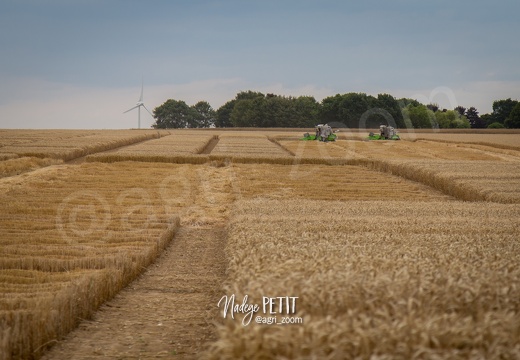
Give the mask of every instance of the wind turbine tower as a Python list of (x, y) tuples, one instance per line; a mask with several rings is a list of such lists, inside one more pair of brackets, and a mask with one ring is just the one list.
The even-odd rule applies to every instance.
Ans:
[(144, 107), (147, 112), (153, 117), (153, 115), (147, 108), (144, 104), (143, 99), (143, 86), (144, 84), (142, 80), (142, 82), (141, 93), (138, 101), (135, 106), (124, 112), (125, 113), (126, 113), (137, 108), (138, 110), (138, 129), (140, 129), (140, 108), (143, 107)]

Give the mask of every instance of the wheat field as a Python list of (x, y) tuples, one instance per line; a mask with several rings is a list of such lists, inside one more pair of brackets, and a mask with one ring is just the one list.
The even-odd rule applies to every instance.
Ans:
[(173, 134), (153, 140), (129, 146), (112, 152), (90, 155), (87, 161), (94, 162), (140, 161), (157, 162), (176, 162), (175, 159), (182, 158), (197, 158), (194, 155), (200, 154), (216, 136), (204, 134), (181, 134), (173, 133)]
[(336, 142), (299, 141), (302, 134), (286, 130), (229, 131), (213, 130), (124, 131), (80, 130), (0, 130), (0, 359), (37, 358), (136, 277), (169, 245), (180, 227), (227, 226), (227, 280), (222, 286), (222, 294), (248, 295), (251, 302), (261, 303), (262, 296), (298, 296), (296, 315), (304, 322), (285, 326), (261, 324), (242, 325), (240, 319), (216, 318), (218, 338), (201, 357), (215, 359), (251, 358), (360, 359), (520, 358), (520, 249), (518, 223), (520, 208), (520, 134), (469, 134), (429, 133), (406, 134), (401, 141), (362, 141), (364, 133), (341, 134)]
[[(141, 130), (137, 131), (129, 130), (26, 130), (3, 130), (0, 134), (0, 154), (6, 154), (10, 156), (30, 157), (47, 158), (52, 158), (64, 160), (69, 160), (93, 153), (100, 152), (154, 138), (160, 136), (161, 132), (152, 130)], [(164, 135), (169, 133), (163, 131)]]
[(518, 242), (520, 231), (515, 220), (520, 214), (519, 206), (455, 202), (361, 201), (287, 200), (255, 199), (236, 202), (228, 234), (229, 275), (225, 291), (240, 298), (248, 294), (251, 303), (261, 304), (263, 296), (297, 296), (297, 316), (302, 318), (303, 324), (269, 325), (254, 323), (243, 326), (241, 318), (225, 319), (219, 329), (219, 339), (213, 346), (207, 358), (220, 359), (248, 358), (253, 359), (281, 358), (328, 359), (418, 359), (517, 358), (520, 353), (520, 247)]
[[(40, 168), (85, 156), (92, 153), (96, 153), (154, 138), (161, 136), (161, 132), (148, 130), (141, 131), (81, 130), (0, 130), (0, 178), (20, 174)], [(164, 136), (170, 133), (162, 131)]]
[(348, 165), (334, 167), (326, 165), (310, 165), (306, 164), (290, 166), (274, 164), (270, 165), (266, 164), (233, 164), (233, 168), (237, 185), (242, 199), (256, 198), (275, 199), (304, 199), (327, 200), (371, 200), (384, 199), (416, 201), (453, 200), (453, 198), (419, 183), (413, 182), (391, 174), (372, 171), (363, 167)]

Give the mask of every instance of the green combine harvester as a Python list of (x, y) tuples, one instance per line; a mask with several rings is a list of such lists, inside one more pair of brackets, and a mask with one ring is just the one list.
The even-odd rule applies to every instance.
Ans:
[(381, 125), (380, 128), (380, 134), (375, 134), (371, 132), (368, 137), (367, 140), (400, 140), (400, 136), (398, 135), (396, 130), (392, 127), (391, 126)]
[(317, 140), (325, 142), (332, 141), (336, 141), (337, 136), (330, 126), (327, 124), (320, 124), (316, 126), (315, 127), (315, 133), (314, 135), (307, 133), (305, 133), (303, 138), (299, 139), (302, 140)]

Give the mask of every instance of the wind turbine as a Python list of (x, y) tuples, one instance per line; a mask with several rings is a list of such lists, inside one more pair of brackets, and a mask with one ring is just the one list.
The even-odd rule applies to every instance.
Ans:
[(144, 84), (142, 79), (142, 82), (141, 93), (138, 101), (135, 106), (128, 110), (123, 113), (126, 113), (137, 108), (138, 110), (138, 129), (140, 129), (140, 108), (143, 107), (144, 107), (149, 114), (153, 117), (153, 114), (148, 110), (144, 104), (143, 99), (143, 86)]

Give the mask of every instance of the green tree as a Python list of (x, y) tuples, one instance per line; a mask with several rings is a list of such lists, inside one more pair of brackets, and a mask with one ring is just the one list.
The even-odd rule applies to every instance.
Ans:
[(457, 116), (455, 111), (437, 111), (435, 114), (436, 120), (439, 126), (439, 128), (449, 128), (450, 126), (451, 121), (456, 119)]
[(402, 98), (398, 100), (398, 104), (399, 103), (401, 109), (403, 109), (409, 105), (416, 106), (422, 105), (421, 104), (421, 103), (414, 99), (406, 98)]
[[(258, 124), (253, 125), (252, 120), (253, 113), (252, 112), (252, 103), (242, 104), (232, 117), (236, 105), (242, 101), (258, 99), (264, 99), (265, 95), (260, 92), (256, 92), (250, 90), (237, 93), (234, 99), (227, 102), (218, 109), (216, 113), (215, 127), (229, 127), (238, 126), (243, 127), (258, 126)], [(248, 110), (246, 115), (245, 113), (246, 107)], [(247, 115), (247, 118), (242, 116)]]
[(512, 110), (509, 115), (504, 124), (507, 128), (520, 128), (520, 102), (518, 102)]
[(347, 127), (352, 128), (357, 128), (361, 126), (366, 127), (370, 127), (375, 124), (378, 126), (382, 122), (386, 122), (386, 120), (382, 120), (380, 111), (374, 111), (367, 113), (370, 109), (379, 108), (378, 100), (372, 96), (362, 93), (348, 93), (343, 95), (338, 94), (334, 96), (323, 99), (319, 113), (320, 122), (325, 123), (342, 124)]
[(502, 129), (506, 127), (502, 124), (498, 122), (494, 122), (494, 123), (489, 124), (487, 128), (492, 129)]
[(484, 128), (488, 127), (492, 122), (492, 115), (490, 114), (484, 114), (480, 116), (480, 117), (484, 125)]
[(234, 127), (244, 127), (251, 126), (249, 121), (250, 119), (250, 115), (252, 107), (252, 100), (248, 99), (246, 100), (236, 101), (234, 106), (230, 114), (230, 120)]
[(484, 126), (485, 128), (489, 126), (490, 123), (491, 125), (491, 114), (483, 114), (485, 115), (480, 115), (480, 118), (484, 124)]
[(290, 105), (288, 99), (282, 96), (272, 94), (268, 94), (264, 99), (257, 98), (253, 101), (258, 107), (255, 111), (257, 112), (258, 122), (257, 120), (258, 126), (269, 128), (282, 126), (288, 122), (290, 114), (286, 111)]
[[(238, 111), (233, 122), (231, 118), (231, 115), (235, 106), (239, 101), (244, 100), (252, 100), (256, 98), (264, 98), (264, 94), (249, 90), (237, 93), (234, 99), (227, 102), (218, 109), (217, 108), (216, 115), (215, 126), (220, 128), (225, 127), (230, 127), (237, 126), (233, 123), (242, 123), (246, 120), (241, 120), (237, 118), (238, 114), (243, 110)], [(242, 126), (253, 126), (243, 124)], [(245, 104), (240, 107), (244, 108)]]
[(290, 123), (287, 127), (313, 127), (318, 124), (319, 120), (318, 119), (320, 105), (314, 97), (308, 96), (301, 96), (292, 100), (292, 117)]
[(486, 123), (481, 118), (478, 114), (479, 114), (476, 108), (474, 107), (470, 107), (465, 113), (465, 115), (469, 122), (471, 126), (471, 128), (484, 128), (486, 127)]
[(263, 98), (266, 96), (262, 93), (249, 90), (247, 91), (242, 91), (236, 94), (235, 100), (245, 100), (259, 98)]
[(207, 101), (200, 101), (191, 107), (193, 111), (193, 126), (188, 126), (191, 127), (204, 128), (208, 128), (214, 126), (216, 119), (216, 113), (211, 106)]
[(165, 103), (155, 108), (153, 112), (156, 120), (152, 127), (160, 129), (169, 128), (186, 128), (193, 120), (193, 111), (183, 100), (178, 100), (168, 99)]
[(234, 99), (227, 102), (218, 109), (217, 108), (216, 115), (215, 126), (219, 128), (232, 127), (233, 125), (230, 118), (231, 114), (232, 111), (236, 103), (236, 99)]
[[(233, 126), (238, 127), (308, 127), (316, 125), (318, 116), (319, 104), (313, 97), (304, 96), (296, 98), (272, 94), (263, 95), (262, 93), (249, 91), (239, 93), (234, 100), (233, 107), (229, 106), (226, 110), (231, 109), (229, 116), (229, 120)], [(217, 118), (224, 110), (217, 111)]]
[(414, 128), (438, 128), (439, 126), (436, 118), (434, 113), (424, 105), (421, 104), (417, 106), (412, 105), (414, 104), (410, 104), (403, 109), (403, 116), (409, 120), (409, 124)]
[(470, 128), (471, 126), (469, 122), (465, 116), (462, 116), (452, 122), (450, 124), (452, 128)]
[(440, 110), (439, 105), (435, 103), (431, 103), (425, 106), (430, 110), (435, 113), (436, 112)]
[(335, 94), (337, 95), (327, 97), (322, 100), (318, 115), (319, 122), (324, 123), (338, 123), (336, 124), (344, 123), (344, 118), (343, 120), (340, 111), (341, 106), (342, 108), (342, 102), (343, 96), (339, 94)]
[(462, 116), (466, 114), (466, 108), (462, 106), (458, 106), (453, 109), (456, 111), (461, 115), (459, 116)]
[(388, 94), (378, 94), (377, 98), (373, 96), (362, 93), (348, 93), (346, 94), (338, 94), (334, 96), (325, 98), (322, 102), (318, 112), (318, 118), (322, 123), (339, 124), (351, 128), (373, 128), (383, 124), (404, 128), (405, 124), (400, 104), (394, 97)]
[(256, 97), (258, 98), (238, 100), (235, 105), (230, 115), (230, 119), (234, 127), (258, 127), (262, 126), (262, 114), (261, 109), (264, 98)]
[(492, 117), (491, 122), (496, 122), (504, 124), (509, 115), (515, 106), (517, 105), (518, 101), (509, 98), (504, 100), (498, 100), (493, 102), (493, 111), (491, 115)]
[[(340, 116), (348, 128), (358, 128), (364, 125), (360, 123), (362, 117), (365, 112), (371, 108), (370, 103), (374, 103), (373, 97), (369, 98), (366, 93), (347, 93), (349, 94), (344, 94), (341, 103), (340, 112)], [(377, 123), (378, 128), (380, 121), (380, 117), (369, 117), (366, 122), (365, 127), (371, 127), (372, 123)]]
[(399, 128), (404, 128), (405, 126), (404, 120), (400, 105), (397, 99), (395, 99), (392, 95), (386, 94), (378, 94), (377, 99), (377, 103), (376, 107), (382, 108), (388, 112), (391, 116), (393, 118), (394, 124), (386, 124), (388, 125), (395, 126)]
[(470, 124), (466, 116), (462, 116), (456, 108), (455, 110), (439, 111), (435, 112), (435, 117), (438, 124), (439, 128), (469, 128)]

